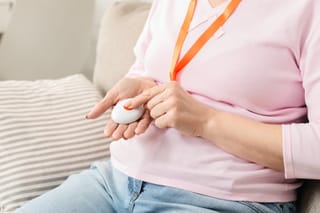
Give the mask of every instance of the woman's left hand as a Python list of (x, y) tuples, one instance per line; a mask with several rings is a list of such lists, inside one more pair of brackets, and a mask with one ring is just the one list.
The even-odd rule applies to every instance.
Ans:
[(263, 123), (238, 115), (214, 109), (198, 101), (189, 94), (176, 82), (171, 82), (164, 84), (149, 88), (131, 100), (127, 105), (128, 107), (135, 108), (143, 104), (150, 110), (150, 115), (155, 121), (155, 125), (160, 128), (174, 128), (188, 135), (203, 138), (229, 153), (249, 161), (280, 171), (284, 171), (282, 144), (282, 138), (281, 125)]
[(171, 82), (164, 84), (153, 87), (146, 90), (142, 93), (131, 100), (126, 106), (130, 108), (135, 108), (143, 104), (144, 104), (147, 109), (149, 109), (151, 117), (155, 120), (155, 125), (159, 128), (174, 128), (188, 135), (193, 136), (202, 136), (202, 132), (205, 126), (211, 117), (214, 110), (208, 106), (200, 102), (194, 98), (187, 92), (176, 82)]

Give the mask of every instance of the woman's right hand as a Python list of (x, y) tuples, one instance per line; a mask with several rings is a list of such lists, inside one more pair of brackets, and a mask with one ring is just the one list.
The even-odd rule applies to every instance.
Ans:
[[(146, 78), (123, 78), (112, 88), (108, 91), (105, 97), (93, 107), (93, 109), (87, 114), (86, 119), (92, 119), (97, 118), (122, 99), (134, 97), (140, 94), (146, 89), (156, 86), (156, 83), (152, 79)], [(152, 120), (147, 109), (141, 119), (136, 122), (127, 125), (123, 124), (118, 124), (109, 119), (104, 132), (106, 137), (111, 137), (115, 140), (122, 138), (128, 139), (138, 134), (144, 133)]]

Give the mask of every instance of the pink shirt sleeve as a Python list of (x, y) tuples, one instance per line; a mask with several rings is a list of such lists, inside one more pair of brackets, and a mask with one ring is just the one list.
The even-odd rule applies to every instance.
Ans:
[[(302, 33), (304, 38), (301, 47), (301, 55), (299, 63), (302, 77), (302, 84), (305, 91), (305, 100), (308, 111), (308, 123), (282, 125), (283, 135), (283, 147), (286, 178), (295, 178), (320, 179), (320, 17), (314, 17), (307, 20), (308, 30)], [(320, 9), (319, 2), (310, 12), (314, 16), (319, 16), (318, 13)]]
[(154, 0), (147, 19), (143, 29), (140, 35), (134, 48), (135, 60), (134, 64), (131, 67), (125, 77), (129, 77), (133, 78), (138, 77), (143, 77), (145, 72), (144, 61), (145, 55), (148, 48), (148, 46), (152, 38), (151, 33), (150, 24), (152, 17), (155, 12), (155, 11), (157, 4), (157, 0)]

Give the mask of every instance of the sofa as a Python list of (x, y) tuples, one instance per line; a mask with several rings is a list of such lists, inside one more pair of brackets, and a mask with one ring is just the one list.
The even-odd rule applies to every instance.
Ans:
[[(92, 162), (109, 159), (109, 144), (113, 141), (103, 136), (104, 125), (110, 115), (109, 111), (97, 120), (86, 120), (85, 115), (103, 96), (127, 71), (134, 60), (132, 49), (141, 31), (150, 8), (150, 3), (135, 0), (115, 2), (107, 9), (101, 21), (96, 51), (95, 63), (92, 81), (82, 74), (67, 75), (61, 78), (34, 80), (13, 80), (7, 79), (0, 81), (0, 213), (8, 213), (29, 200), (59, 185), (69, 176), (89, 167)], [(318, 181), (305, 181), (304, 186), (299, 190), (298, 212), (305, 213), (313, 213), (320, 212), (320, 185)], [(0, 76), (6, 70), (0, 70)]]

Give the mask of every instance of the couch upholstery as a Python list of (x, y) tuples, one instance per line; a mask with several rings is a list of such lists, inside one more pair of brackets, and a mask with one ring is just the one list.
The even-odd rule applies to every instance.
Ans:
[(319, 181), (311, 180), (306, 180), (302, 188), (300, 189), (298, 201), (297, 203), (298, 207), (298, 213), (319, 213), (320, 211), (320, 183)]
[(94, 12), (94, 0), (87, 0), (83, 1), (75, 0), (23, 0), (17, 2), (10, 23), (0, 44), (0, 80), (8, 79), (27, 80), (31, 80), (51, 78), (60, 78), (64, 76), (81, 72), (90, 79), (92, 75), (91, 60), (89, 56), (91, 47), (94, 40), (92, 36)]
[(131, 65), (134, 61), (133, 47), (144, 25), (144, 21), (147, 17), (150, 6), (150, 3), (146, 3), (142, 2), (138, 4), (133, 1), (129, 2), (117, 2), (112, 5), (105, 14), (101, 22), (100, 35), (98, 41), (96, 59), (95, 70), (93, 80), (95, 84), (102, 93), (111, 88), (128, 70)]

